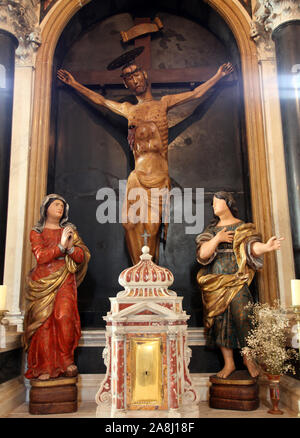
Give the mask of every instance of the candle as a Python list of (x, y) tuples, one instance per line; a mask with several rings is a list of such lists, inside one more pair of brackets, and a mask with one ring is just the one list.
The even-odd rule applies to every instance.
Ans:
[(295, 306), (300, 306), (300, 279), (292, 279), (291, 282), (292, 300), (292, 305)]
[(6, 304), (6, 298), (7, 286), (5, 285), (0, 285), (0, 310), (7, 310), (5, 306)]

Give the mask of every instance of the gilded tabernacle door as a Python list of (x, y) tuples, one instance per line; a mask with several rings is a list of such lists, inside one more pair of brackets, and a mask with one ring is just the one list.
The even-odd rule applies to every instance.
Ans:
[(131, 409), (137, 409), (142, 405), (154, 406), (157, 409), (163, 409), (164, 396), (163, 391), (164, 384), (163, 379), (162, 354), (163, 352), (162, 337), (145, 337), (143, 338), (130, 338), (129, 362), (131, 370), (128, 369), (128, 375), (131, 374), (131, 379), (129, 393), (128, 407)]

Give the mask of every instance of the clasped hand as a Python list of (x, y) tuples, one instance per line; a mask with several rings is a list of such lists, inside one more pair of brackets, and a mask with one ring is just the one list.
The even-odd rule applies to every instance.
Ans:
[(68, 226), (64, 228), (61, 238), (61, 245), (67, 250), (71, 249), (73, 245), (74, 237), (74, 231), (72, 227), (70, 226)]

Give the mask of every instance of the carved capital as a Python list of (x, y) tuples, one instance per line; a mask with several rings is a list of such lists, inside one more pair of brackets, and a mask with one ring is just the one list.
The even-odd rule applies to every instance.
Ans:
[(35, 53), (41, 44), (41, 31), (39, 25), (39, 16), (40, 0), (0, 0), (0, 28), (1, 28), (15, 35), (19, 42), (19, 45), (16, 51), (16, 62), (22, 65), (25, 64), (29, 64), (34, 62)]
[(173, 341), (177, 339), (177, 336), (179, 331), (178, 326), (173, 326), (169, 325), (168, 327), (167, 334), (169, 340)]
[(121, 326), (120, 326), (116, 328), (116, 329), (112, 334), (112, 342), (115, 341), (125, 341), (126, 331), (125, 327)]
[(295, 20), (300, 20), (300, 4), (299, 0), (257, 0), (256, 6), (254, 12), (255, 21), (261, 24), (266, 32), (272, 32), (279, 26), (284, 23)]
[(257, 0), (255, 8), (253, 12), (253, 19), (251, 27), (251, 36), (257, 45), (258, 54), (260, 58), (269, 58), (274, 52), (274, 44), (272, 40), (272, 32), (279, 26), (284, 23), (295, 20), (300, 20), (300, 5), (299, 0)]
[(274, 56), (274, 43), (271, 37), (271, 32), (267, 32), (261, 24), (254, 20), (253, 20), (251, 24), (250, 37), (255, 41), (257, 49), (258, 57), (260, 60), (272, 57)]
[(251, 24), (250, 37), (255, 41), (257, 48), (258, 55), (259, 59), (263, 59), (268, 58), (273, 55), (274, 51), (274, 43), (271, 37), (272, 31), (268, 24), (270, 10), (267, 6), (268, 1), (264, 0), (257, 0), (256, 6), (253, 15), (253, 19)]

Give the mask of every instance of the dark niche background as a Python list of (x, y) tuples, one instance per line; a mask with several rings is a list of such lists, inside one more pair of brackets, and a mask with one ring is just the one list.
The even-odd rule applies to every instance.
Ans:
[[(234, 39), (228, 27), (216, 13), (206, 4), (189, 0), (175, 2), (169, 1), (145, 2), (143, 8), (137, 8), (138, 1), (123, 1), (91, 2), (77, 13), (63, 32), (57, 46), (54, 65), (54, 78), (58, 68), (74, 71), (104, 70), (110, 61), (129, 49), (133, 48), (133, 44), (121, 44), (119, 31), (131, 28), (135, 16), (161, 17), (165, 29), (151, 37), (152, 67), (161, 69), (198, 67), (208, 65), (217, 70), (222, 63), (231, 61), (236, 69), (234, 80), (230, 84), (219, 86), (199, 101), (183, 105), (169, 112), (169, 171), (173, 187), (186, 188), (201, 188), (205, 188), (204, 211), (204, 221), (207, 225), (212, 216), (210, 203), (214, 192), (220, 190), (232, 191), (239, 205), (240, 219), (251, 220), (247, 155), (244, 134), (244, 122), (239, 53)], [(97, 191), (102, 187), (112, 187), (118, 196), (119, 180), (126, 180), (134, 165), (132, 156), (127, 143), (127, 120), (88, 103), (73, 91), (53, 80), (50, 154), (49, 159), (48, 193), (58, 193), (65, 197), (70, 205), (70, 220), (76, 225), (92, 256), (86, 278), (78, 291), (78, 305), (83, 328), (106, 326), (102, 318), (110, 309), (109, 297), (113, 297), (122, 287), (117, 283), (120, 272), (130, 265), (121, 223), (99, 224), (96, 219), (96, 211), (101, 202), (95, 199)], [(172, 287), (183, 298), (183, 307), (191, 317), (188, 323), (192, 327), (202, 326), (202, 302), (195, 278), (199, 267), (195, 259), (195, 235), (186, 233), (187, 223), (175, 224), (170, 222), (166, 247), (160, 249), (160, 264), (173, 272), (175, 281)], [(95, 84), (91, 88), (109, 98), (119, 101), (132, 98), (123, 86), (104, 87)], [(152, 88), (155, 99), (165, 94), (191, 90), (191, 84), (167, 84), (167, 76), (164, 84), (156, 84)]]

